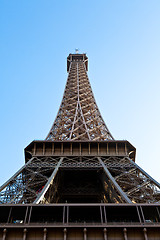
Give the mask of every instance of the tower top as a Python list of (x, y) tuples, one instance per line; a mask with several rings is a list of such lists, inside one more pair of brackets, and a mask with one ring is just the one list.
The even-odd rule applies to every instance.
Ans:
[(77, 54), (79, 53), (79, 49), (77, 47), (75, 50), (76, 55)]
[(50, 141), (105, 141), (114, 140), (103, 119), (101, 115), (95, 100), (87, 74), (88, 66), (88, 58), (85, 53), (81, 54), (78, 53), (74, 54), (70, 54), (67, 58), (67, 68), (68, 76), (66, 85), (62, 101), (55, 120), (45, 140)]
[(86, 71), (88, 71), (88, 58), (85, 53), (81, 54), (80, 55), (77, 51), (75, 54), (69, 54), (69, 56), (67, 58), (67, 72), (69, 72), (70, 67), (70, 63), (74, 61), (75, 63), (75, 61), (80, 62), (84, 62), (85, 63)]

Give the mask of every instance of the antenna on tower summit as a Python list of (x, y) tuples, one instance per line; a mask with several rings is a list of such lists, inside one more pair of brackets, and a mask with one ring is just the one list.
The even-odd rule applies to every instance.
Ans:
[(75, 50), (76, 55), (77, 54), (79, 53), (79, 49), (77, 47)]

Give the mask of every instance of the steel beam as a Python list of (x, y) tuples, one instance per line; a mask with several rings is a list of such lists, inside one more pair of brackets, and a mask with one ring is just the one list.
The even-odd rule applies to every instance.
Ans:
[(118, 184), (115, 180), (114, 177), (113, 177), (104, 163), (99, 156), (98, 159), (104, 170), (106, 174), (113, 184), (121, 196), (125, 201), (127, 203), (132, 203), (132, 201), (127, 197), (126, 193), (124, 193), (120, 186)]
[(48, 180), (46, 184), (42, 190), (38, 195), (34, 202), (33, 203), (37, 204), (41, 202), (44, 197), (44, 196), (49, 188), (49, 187), (53, 182), (55, 177), (62, 162), (64, 158), (62, 157), (59, 161), (57, 165), (52, 174)]
[(159, 183), (154, 179), (146, 172), (139, 166), (128, 157), (127, 158), (131, 164), (132, 164), (138, 169), (139, 169), (140, 172), (144, 174), (147, 178), (149, 178), (151, 182), (153, 182), (159, 189), (160, 187), (160, 183)]

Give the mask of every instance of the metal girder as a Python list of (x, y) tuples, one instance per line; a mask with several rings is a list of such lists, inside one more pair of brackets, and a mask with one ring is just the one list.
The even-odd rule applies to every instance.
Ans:
[(159, 189), (160, 187), (160, 183), (159, 183), (154, 179), (146, 172), (139, 166), (129, 158), (127, 157), (128, 160), (141, 172), (148, 178), (149, 178), (151, 182), (153, 182)]
[(133, 188), (127, 192), (128, 195), (132, 194), (132, 193), (137, 191), (143, 187), (149, 184), (150, 183), (150, 179), (149, 181), (147, 181), (143, 183), (142, 184), (137, 186), (134, 188)]
[[(102, 166), (110, 180), (113, 187), (116, 191), (118, 195), (122, 198), (124, 202), (129, 200), (123, 196), (127, 196), (131, 202), (142, 203), (155, 203), (160, 201), (160, 185), (152, 178), (142, 169), (130, 159), (127, 157), (122, 157), (112, 156), (100, 157), (101, 161), (98, 160), (97, 157), (89, 157), (82, 156), (68, 157), (64, 157), (64, 160), (60, 163), (61, 157), (42, 156), (40, 157), (35, 157), (30, 160), (5, 183), (0, 189), (0, 203), (27, 203), (40, 202), (47, 191), (47, 201), (49, 201), (48, 191), (51, 185), (54, 192), (54, 181), (51, 181), (56, 174), (58, 167), (64, 169), (69, 170), (99, 170)], [(109, 188), (109, 184), (107, 188)]]
[(48, 180), (42, 191), (39, 193), (37, 197), (33, 203), (36, 203), (37, 204), (41, 202), (50, 186), (53, 182), (59, 168), (63, 160), (63, 156), (59, 161), (57, 165), (52, 174)]
[(0, 189), (0, 203), (33, 203), (33, 202), (46, 184), (53, 171), (56, 167), (60, 159), (60, 157), (42, 157), (36, 158), (38, 157), (33, 157), (18, 171), (4, 184), (2, 186)]
[(128, 157), (121, 157), (112, 156), (108, 157), (102, 157), (104, 165), (106, 166), (108, 170), (114, 177), (114, 179), (123, 191), (133, 203), (155, 203), (160, 201), (160, 184), (158, 183), (152, 178), (141, 168), (136, 164)]
[(121, 196), (125, 201), (125, 202), (129, 203), (133, 203), (132, 202), (127, 196), (126, 193), (125, 194), (119, 185), (118, 185), (114, 178), (113, 176), (112, 178), (112, 176), (108, 169), (99, 156), (98, 159), (102, 166), (107, 176), (111, 181)]
[(76, 156), (78, 157), (65, 157), (63, 162), (62, 163), (60, 167), (62, 168), (73, 169), (77, 169), (81, 170), (86, 169), (100, 169), (101, 165), (98, 160), (97, 157), (82, 157)]
[(122, 173), (114, 178), (115, 180), (119, 180), (117, 179), (120, 178), (125, 175), (127, 174), (125, 173), (129, 174), (135, 171), (135, 167), (134, 169), (132, 169), (127, 172), (126, 171)]
[(60, 157), (50, 157), (41, 156), (39, 157), (34, 157), (6, 182), (0, 189), (0, 203), (37, 203), (41, 202), (46, 193), (47, 200), (49, 203), (49, 190), (53, 195), (53, 191), (56, 191), (56, 187), (54, 181), (52, 181), (56, 174), (59, 167), (63, 169), (70, 170), (100, 170), (102, 166), (108, 178), (111, 181), (105, 184), (108, 184), (106, 191), (109, 192), (110, 184), (112, 184), (113, 188), (110, 192), (114, 192), (116, 190), (115, 194), (123, 200), (122, 202), (128, 202), (128, 200), (125, 196), (129, 198), (131, 202), (136, 203), (155, 203), (160, 201), (160, 188), (158, 183), (152, 178), (142, 169), (130, 159), (127, 157), (108, 156), (99, 158), (90, 156), (84, 156), (64, 157), (63, 162)]

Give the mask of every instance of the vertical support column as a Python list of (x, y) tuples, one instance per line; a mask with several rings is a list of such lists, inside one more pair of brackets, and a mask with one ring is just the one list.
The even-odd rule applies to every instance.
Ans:
[(157, 212), (160, 219), (160, 213), (158, 209), (158, 207), (156, 207)]
[(36, 143), (34, 143), (34, 145), (33, 154), (36, 155)]
[(24, 224), (26, 224), (28, 212), (29, 207), (27, 205), (25, 216), (24, 220)]
[(123, 230), (124, 236), (124, 240), (127, 240), (127, 229), (125, 227)]
[(109, 147), (107, 142), (107, 156), (109, 153)]
[(82, 155), (82, 152), (81, 143), (79, 143), (79, 154)]
[(105, 205), (104, 207), (104, 213), (105, 223), (107, 223), (107, 219)]
[(83, 231), (84, 233), (84, 240), (87, 240), (87, 229), (85, 227)]
[(70, 153), (72, 156), (73, 152), (72, 147), (72, 143), (70, 143)]
[(116, 155), (118, 155), (118, 144), (116, 142)]
[(2, 240), (5, 240), (6, 238), (7, 229), (4, 229), (3, 231), (3, 235)]
[(32, 211), (32, 207), (31, 205), (29, 213), (28, 224), (30, 223)]
[(140, 215), (138, 206), (136, 206), (136, 211), (137, 209), (138, 217), (141, 224), (142, 222)]
[(52, 156), (54, 154), (55, 150), (54, 143), (52, 143)]
[(103, 219), (102, 210), (102, 206), (100, 206), (100, 212), (101, 220), (101, 224), (103, 224)]
[(67, 206), (67, 225), (69, 221), (69, 206)]
[(125, 153), (127, 156), (127, 146), (125, 142)]
[(45, 143), (43, 143), (43, 155), (45, 155)]
[(11, 215), (12, 209), (12, 207), (10, 207), (9, 215), (7, 221), (7, 223), (9, 223)]
[(23, 240), (26, 240), (27, 229), (25, 228), (23, 231)]
[(67, 229), (65, 227), (63, 231), (64, 233), (64, 240), (67, 240)]
[(65, 153), (63, 151), (63, 143), (61, 143), (61, 154)]
[(142, 213), (143, 222), (145, 222), (145, 219), (142, 208), (140, 205), (141, 215)]
[(99, 156), (99, 143), (97, 143), (97, 152)]
[(47, 230), (48, 229), (44, 228), (43, 233), (43, 240), (46, 240), (47, 238)]
[(90, 142), (88, 146), (89, 154), (90, 156)]
[(65, 222), (65, 206), (63, 206), (63, 225)]
[(103, 231), (104, 233), (104, 240), (107, 240), (107, 229), (105, 227)]
[(148, 240), (147, 231), (147, 229), (145, 228), (143, 229), (144, 235), (144, 239), (147, 240)]

